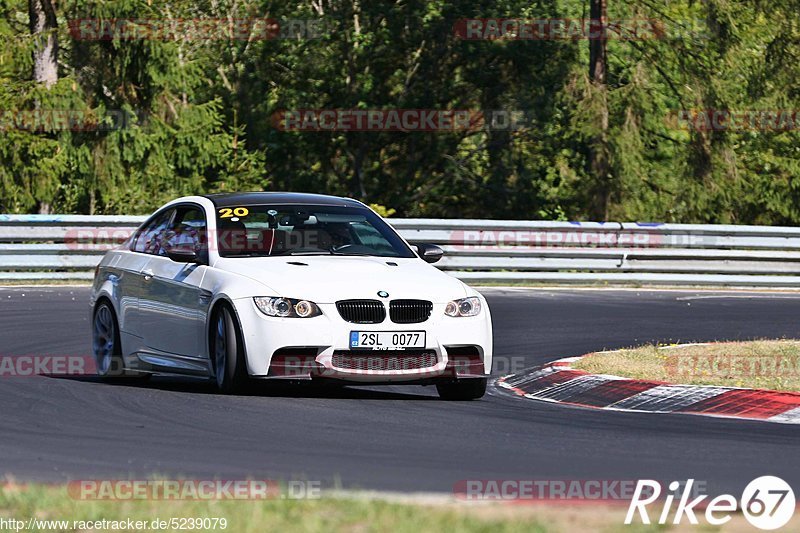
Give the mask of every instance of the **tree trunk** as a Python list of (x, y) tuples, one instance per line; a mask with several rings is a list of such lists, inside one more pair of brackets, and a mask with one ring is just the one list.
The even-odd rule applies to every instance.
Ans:
[(33, 81), (42, 83), (48, 88), (54, 84), (58, 78), (57, 65), (58, 45), (56, 29), (57, 23), (54, 0), (29, 0), (29, 28), (35, 40), (33, 52)]
[[(47, 89), (57, 82), (58, 78), (57, 63), (58, 46), (57, 35), (57, 22), (54, 0), (29, 0), (29, 28), (34, 40), (33, 53), (33, 82), (44, 84)], [(51, 214), (51, 198), (38, 200), (38, 213), (43, 214)], [(35, 104), (38, 109), (40, 105), (38, 101)]]
[(607, 220), (609, 216), (609, 207), (612, 187), (610, 171), (608, 137), (609, 117), (608, 112), (606, 78), (607, 66), (607, 50), (606, 27), (608, 22), (607, 15), (607, 0), (590, 0), (590, 8), (591, 30), (600, 32), (600, 37), (589, 38), (590, 54), (589, 74), (593, 89), (593, 96), (599, 99), (600, 105), (598, 120), (598, 132), (590, 144), (590, 174), (595, 185), (591, 208), (591, 216), (597, 220)]

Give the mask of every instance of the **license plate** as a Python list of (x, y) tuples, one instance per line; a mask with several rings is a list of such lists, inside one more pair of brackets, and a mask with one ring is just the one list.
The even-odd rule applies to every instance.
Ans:
[(351, 331), (350, 336), (350, 349), (357, 349), (384, 350), (396, 350), (420, 348), (425, 348), (426, 344), (426, 333), (422, 331), (390, 332), (377, 332)]

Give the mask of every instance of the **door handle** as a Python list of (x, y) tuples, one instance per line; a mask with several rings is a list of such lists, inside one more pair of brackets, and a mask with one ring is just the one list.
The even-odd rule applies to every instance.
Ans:
[(143, 277), (144, 281), (149, 281), (153, 278), (154, 274), (153, 271), (149, 270), (145, 270), (144, 272), (143, 270)]

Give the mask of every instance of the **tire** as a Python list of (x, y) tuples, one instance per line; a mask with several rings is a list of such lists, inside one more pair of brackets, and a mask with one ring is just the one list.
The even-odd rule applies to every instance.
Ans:
[(241, 331), (231, 308), (227, 305), (221, 305), (214, 313), (211, 325), (210, 346), (214, 379), (218, 390), (225, 394), (232, 394), (242, 391), (247, 384), (248, 378), (244, 348)]
[(112, 305), (108, 300), (103, 299), (96, 306), (93, 315), (93, 340), (92, 344), (96, 367), (97, 375), (106, 380), (114, 380), (131, 379), (140, 380), (149, 378), (150, 374), (133, 371), (126, 369), (122, 355), (118, 321)]
[(487, 378), (476, 378), (474, 379), (467, 379), (450, 383), (441, 383), (436, 385), (438, 393), (441, 399), (451, 401), (466, 401), (478, 399), (485, 395), (487, 384)]

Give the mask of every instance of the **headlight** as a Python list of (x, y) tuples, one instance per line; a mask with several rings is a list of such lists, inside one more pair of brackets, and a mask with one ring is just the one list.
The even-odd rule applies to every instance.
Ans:
[(481, 312), (481, 303), (479, 297), (470, 297), (449, 302), (445, 308), (445, 315), (453, 317), (464, 317), (475, 316)]
[(254, 297), (254, 301), (258, 309), (263, 313), (269, 316), (276, 317), (305, 318), (317, 316), (322, 314), (318, 306), (314, 303), (310, 301), (278, 297)]

